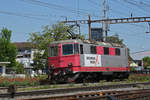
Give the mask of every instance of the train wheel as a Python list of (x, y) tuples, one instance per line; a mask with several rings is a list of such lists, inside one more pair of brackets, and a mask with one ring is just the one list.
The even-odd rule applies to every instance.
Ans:
[(76, 73), (74, 74), (70, 74), (66, 76), (68, 76), (66, 80), (68, 84), (69, 83), (76, 82), (78, 79), (79, 81), (80, 73)]

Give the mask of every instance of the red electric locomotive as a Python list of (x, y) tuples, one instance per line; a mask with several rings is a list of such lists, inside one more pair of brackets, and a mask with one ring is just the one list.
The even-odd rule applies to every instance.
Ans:
[(128, 58), (128, 51), (126, 47), (125, 46), (111, 43), (97, 42), (98, 41), (92, 42), (91, 42), (87, 40), (73, 39), (74, 40), (69, 40), (57, 41), (50, 44), (49, 47), (48, 51), (49, 55), (48, 59), (49, 61), (49, 65), (51, 80), (58, 82), (73, 82), (71, 81), (83, 82), (84, 80), (89, 81), (99, 81), (99, 80), (104, 78), (104, 77), (108, 79), (119, 78), (127, 78), (128, 76), (129, 69)]

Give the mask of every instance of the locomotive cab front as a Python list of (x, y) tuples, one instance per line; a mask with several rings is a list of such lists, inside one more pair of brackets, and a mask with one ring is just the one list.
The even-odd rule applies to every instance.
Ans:
[(49, 51), (48, 49), (49, 53), (49, 65), (50, 67), (59, 68), (75, 67), (81, 66), (80, 65), (80, 61), (79, 48), (79, 44), (77, 43), (57, 43), (55, 44), (51, 44), (49, 47)]

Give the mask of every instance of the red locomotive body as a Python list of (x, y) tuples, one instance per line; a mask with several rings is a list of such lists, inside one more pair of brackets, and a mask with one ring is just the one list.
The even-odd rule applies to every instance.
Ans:
[(66, 40), (54, 42), (49, 45), (49, 67), (51, 74), (51, 79), (54, 81), (60, 82), (71, 81), (80, 81), (80, 82), (85, 80), (90, 81), (88, 80), (93, 80), (97, 81), (105, 77), (110, 78), (111, 75), (111, 78), (118, 77), (123, 78), (128, 77), (129, 68), (128, 63), (128, 57), (127, 48), (124, 48), (126, 47), (120, 45), (107, 43), (101, 42), (94, 42), (84, 41), (76, 39), (77, 40)]

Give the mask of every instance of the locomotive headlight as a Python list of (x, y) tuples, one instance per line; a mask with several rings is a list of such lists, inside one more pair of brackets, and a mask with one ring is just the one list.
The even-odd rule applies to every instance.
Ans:
[(49, 66), (52, 68), (54, 68), (54, 64), (53, 64)]
[(69, 63), (68, 66), (71, 67), (72, 67), (72, 63)]

